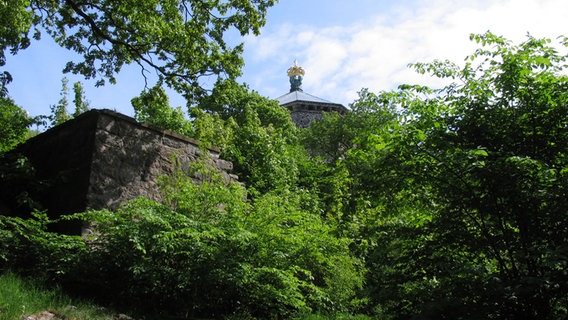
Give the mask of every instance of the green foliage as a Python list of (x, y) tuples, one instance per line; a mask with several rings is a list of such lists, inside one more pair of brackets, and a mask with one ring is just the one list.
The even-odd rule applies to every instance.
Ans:
[(10, 150), (20, 143), (24, 142), (28, 138), (29, 126), (35, 122), (35, 119), (29, 117), (25, 110), (15, 104), (13, 100), (7, 97), (0, 97), (0, 154)]
[(373, 319), (373, 318), (365, 315), (337, 314), (332, 315), (310, 314), (309, 314), (299, 317), (299, 319), (306, 320), (325, 320), (329, 319), (340, 320), (366, 320)]
[(299, 146), (296, 134), (297, 130), (287, 111), (279, 106), (275, 101), (261, 96), (255, 92), (250, 92), (248, 88), (233, 81), (218, 82), (212, 95), (203, 100), (199, 107), (189, 110), (196, 119), (196, 138), (201, 139), (221, 148), (223, 158), (233, 162), (235, 172), (246, 185), (251, 194), (262, 193), (272, 190), (291, 187), (295, 185), (298, 178), (299, 166), (298, 161), (303, 155), (303, 149)]
[(351, 311), (355, 293), (362, 285), (362, 266), (349, 253), (350, 239), (334, 237), (333, 228), (322, 220), (309, 193), (276, 193), (260, 196), (252, 203), (246, 199), (246, 190), (238, 183), (226, 183), (219, 173), (198, 164), (190, 169), (201, 180), (197, 184), (183, 173), (161, 180), (166, 205), (139, 198), (127, 203), (117, 211), (93, 211), (62, 219), (89, 221), (94, 232), (84, 240), (80, 238), (55, 234), (45, 231), (49, 222), (44, 215), (37, 214), (33, 220), (3, 217), (0, 222), (3, 268), (13, 268), (60, 281), (70, 287), (88, 288), (91, 293), (99, 292), (113, 301), (132, 304), (133, 308), (163, 317), (173, 315), (216, 317), (233, 314), (247, 314), (260, 318), (290, 318), (302, 313), (317, 312), (326, 313)]
[[(343, 116), (336, 114), (324, 115), (323, 120), (313, 122), (311, 126), (302, 132), (302, 141), (312, 156), (312, 160), (304, 164), (305, 168), (300, 183), (304, 187), (317, 190), (319, 198), (323, 201), (327, 218), (336, 220), (340, 227), (352, 237), (359, 237), (352, 234), (358, 229), (374, 222), (370, 214), (383, 214), (385, 206), (391, 205), (388, 211), (395, 215), (398, 209), (393, 207), (401, 205), (400, 196), (402, 189), (394, 190), (388, 188), (388, 184), (402, 182), (402, 178), (390, 170), (390, 161), (397, 161), (385, 158), (386, 152), (385, 146), (392, 137), (393, 130), (399, 126), (397, 108), (403, 98), (391, 93), (383, 93), (376, 95), (363, 89), (359, 94), (359, 99), (350, 105), (351, 111)], [(382, 210), (368, 210), (379, 206)]]
[(198, 108), (192, 108), (190, 112), (193, 118), (192, 124), (194, 129), (192, 137), (199, 141), (201, 145), (208, 147), (214, 146), (224, 148), (224, 146), (228, 145), (233, 133), (230, 127), (226, 126), (226, 121), (217, 113), (210, 113)]
[(41, 283), (28, 278), (24, 278), (16, 275), (10, 272), (0, 274), (0, 319), (7, 320), (17, 320), (25, 318), (27, 316), (49, 310), (49, 312), (54, 314), (58, 317), (64, 319), (91, 320), (108, 320), (115, 319), (114, 315), (95, 305), (90, 303), (75, 299), (65, 294), (59, 287), (53, 288), (48, 288)]
[[(251, 228), (258, 235), (255, 255), (253, 260), (255, 265), (261, 262), (272, 264), (277, 268), (287, 270), (298, 279), (299, 292), (298, 297), (304, 299), (308, 311), (327, 312), (341, 312), (350, 311), (353, 297), (362, 284), (361, 269), (350, 255), (348, 247), (351, 241), (347, 238), (335, 237), (335, 230), (322, 219), (318, 211), (308, 211), (314, 201), (313, 196), (306, 192), (299, 192), (291, 193), (280, 193), (267, 194), (256, 201), (253, 211), (249, 217)], [(272, 308), (276, 308), (283, 303), (274, 299), (274, 295), (264, 296), (260, 294), (261, 301), (268, 299), (274, 301)], [(292, 294), (286, 299), (295, 298)]]
[(277, 102), (262, 96), (256, 92), (249, 89), (246, 85), (239, 84), (235, 81), (228, 80), (217, 82), (212, 94), (202, 100), (199, 106), (200, 109), (210, 113), (219, 114), (222, 119), (227, 120), (232, 118), (239, 124), (247, 123), (248, 116), (246, 112), (248, 108), (255, 110), (259, 119), (261, 125), (264, 127), (272, 126), (281, 129), (286, 132), (289, 132), (290, 138), (293, 136), (295, 125), (291, 120), (287, 110), (278, 106)]
[(86, 249), (86, 245), (80, 237), (47, 232), (48, 226), (51, 222), (44, 213), (34, 212), (33, 218), (25, 219), (14, 217), (0, 216), (0, 236), (2, 244), (0, 251), (0, 265), (2, 270), (13, 269), (25, 275), (43, 276), (47, 280), (55, 280), (60, 279), (75, 270), (80, 262), (79, 258)]
[(86, 98), (81, 82), (77, 82), (73, 83), (73, 95), (74, 111), (71, 115), (68, 110), (69, 104), (68, 98), (69, 94), (69, 78), (63, 77), (61, 81), (62, 85), (60, 95), (60, 99), (56, 105), (50, 105), (51, 113), (47, 118), (51, 121), (51, 127), (59, 125), (89, 110), (89, 102)]
[(328, 114), (323, 114), (323, 119), (319, 121), (315, 121), (311, 126), (306, 129), (303, 135), (303, 144), (315, 155), (321, 156), (327, 161), (334, 163), (338, 160), (345, 157), (348, 150), (358, 147), (365, 143), (365, 139), (377, 135), (397, 119), (397, 114), (392, 99), (388, 99), (386, 92), (380, 97), (364, 88), (359, 94), (359, 98), (349, 106), (351, 111), (342, 116), (336, 113)]
[[(496, 273), (492, 276), (501, 283), (485, 289), (503, 300), (499, 312), (516, 316), (547, 317), (560, 317), (565, 309), (565, 278), (559, 270), (568, 262), (563, 253), (568, 244), (564, 236), (568, 226), (565, 222), (567, 203), (564, 191), (567, 186), (566, 174), (568, 142), (567, 128), (568, 110), (567, 78), (564, 74), (565, 57), (557, 54), (555, 49), (547, 45), (551, 41), (531, 38), (519, 45), (514, 45), (503, 39), (489, 34), (473, 36), (476, 41), (492, 45), (490, 50), (478, 50), (470, 59), (482, 61), (476, 68), (467, 65), (459, 74), (466, 84), (453, 95), (445, 98), (456, 111), (446, 121), (449, 130), (445, 132), (438, 131), (425, 141), (424, 149), (433, 155), (434, 163), (447, 182), (433, 184), (437, 193), (444, 196), (447, 208), (438, 219), (458, 235), (467, 235), (464, 240), (475, 240), (474, 244), (481, 246), (478, 250), (491, 261)], [(429, 150), (433, 144), (440, 145), (440, 140), (446, 142), (443, 149), (435, 153)], [(462, 216), (456, 226), (453, 218), (456, 214)]]
[[(412, 64), (417, 71), (446, 79), (450, 84), (438, 90), (418, 85), (403, 85), (396, 91), (375, 94), (363, 89), (347, 115), (329, 114), (306, 130), (296, 130), (284, 108), (232, 81), (219, 81), (212, 94), (191, 110), (191, 136), (222, 148), (222, 157), (235, 163), (235, 171), (248, 188), (229, 182), (200, 163), (189, 169), (197, 184), (182, 174), (162, 179), (163, 205), (142, 198), (125, 204), (118, 212), (94, 211), (71, 217), (91, 222), (94, 232), (86, 242), (46, 233), (47, 220), (40, 215), (29, 221), (7, 218), (0, 220), (2, 266), (15, 266), (80, 286), (117, 293), (111, 299), (168, 311), (172, 314), (195, 317), (266, 318), (291, 318), (317, 314), (345, 315), (358, 309), (384, 319), (474, 318), (495, 319), (563, 319), (568, 313), (567, 243), (568, 135), (568, 81), (565, 58), (546, 40), (530, 37), (518, 46), (488, 32), (471, 38), (483, 46), (467, 58), (463, 67), (448, 61)], [(155, 94), (141, 95), (136, 102), (148, 120), (175, 123), (176, 113), (169, 106), (161, 88), (153, 88)], [(37, 259), (40, 248), (49, 259)], [(82, 264), (70, 264), (69, 257)]]
[(61, 81), (62, 86), (60, 94), (61, 98), (56, 105), (50, 105), (51, 113), (49, 117), (51, 122), (51, 126), (56, 126), (62, 124), (73, 117), (68, 113), (68, 101), (67, 97), (69, 93), (68, 83), (68, 79), (64, 76)]
[(173, 108), (169, 104), (169, 100), (167, 94), (161, 86), (158, 85), (143, 91), (139, 96), (132, 99), (131, 102), (135, 112), (134, 116), (137, 121), (151, 124), (161, 128), (173, 131), (186, 136), (192, 135), (193, 130), (190, 122), (185, 117), (183, 112), (180, 107)]
[[(5, 50), (9, 49), (10, 53), (15, 54), (20, 50), (28, 47), (30, 43), (28, 33), (32, 24), (33, 14), (25, 8), (29, 5), (29, 1), (25, 0), (15, 0), (10, 2), (6, 1), (0, 2), (0, 67), (4, 66), (6, 62)], [(7, 97), (7, 90), (6, 85), (13, 80), (11, 76), (6, 70), (0, 74), (0, 97)]]
[(353, 240), (352, 253), (365, 260), (368, 272), (362, 297), (370, 299), (369, 311), (381, 318), (565, 318), (567, 308), (565, 267), (566, 263), (566, 210), (568, 127), (566, 57), (549, 45), (550, 40), (529, 38), (518, 46), (490, 33), (471, 37), (483, 46), (467, 59), (463, 68), (449, 61), (411, 64), (417, 71), (450, 80), (450, 84), (440, 90), (417, 85), (403, 85), (396, 91), (373, 94), (364, 89), (346, 116), (328, 115), (303, 132), (302, 141), (313, 156), (310, 167), (299, 183), (316, 191), (328, 220), (337, 224), (337, 231)]
[(75, 108), (75, 110), (72, 117), (76, 117), (83, 113), (88, 111), (89, 109), (89, 102), (86, 98), (83, 87), (81, 83), (81, 82), (78, 81), (73, 83), (73, 87), (74, 97), (73, 101)]
[(343, 310), (348, 307), (355, 289), (361, 285), (361, 276), (348, 253), (348, 240), (334, 238), (319, 216), (302, 210), (300, 198), (293, 194), (264, 196), (251, 206), (245, 199), (246, 192), (239, 184), (231, 183), (226, 186), (215, 173), (199, 171), (205, 179), (199, 184), (192, 183), (188, 178), (176, 177), (165, 182), (165, 193), (168, 207), (140, 199), (130, 203), (115, 213), (106, 212), (91, 213), (97, 219), (96, 230), (100, 234), (95, 241), (105, 247), (96, 261), (105, 263), (100, 267), (114, 277), (120, 277), (122, 290), (129, 296), (153, 302), (157, 306), (197, 315), (229, 314), (236, 311), (248, 313), (263, 318), (278, 316), (288, 317), (302, 311), (319, 310), (324, 311)]
[[(9, 153), (0, 157), (0, 178), (3, 183), (0, 186), (0, 201), (9, 208), (11, 208), (19, 214), (24, 215), (33, 211), (42, 209), (42, 204), (37, 201), (39, 195), (49, 183), (38, 177), (34, 168), (29, 159), (18, 153)], [(2, 208), (1, 214), (10, 214), (10, 212), (5, 212), (6, 208)]]
[(346, 157), (346, 162), (361, 173), (352, 177), (366, 187), (368, 210), (356, 212), (379, 213), (358, 231), (370, 241), (367, 254), (369, 296), (377, 305), (376, 313), (397, 318), (457, 318), (564, 318), (567, 307), (564, 269), (566, 264), (566, 196), (567, 105), (565, 58), (547, 44), (551, 41), (530, 38), (518, 45), (489, 33), (471, 37), (484, 46), (468, 58), (463, 69), (449, 62), (419, 63), (414, 65), (417, 71), (456, 80), (440, 91), (418, 86), (404, 86), (391, 96), (392, 104), (400, 107), (400, 122), (369, 140), (369, 147), (353, 148)]
[(39, 39), (40, 30), (44, 30), (61, 46), (82, 55), (82, 60), (68, 62), (64, 71), (83, 75), (87, 78), (96, 78), (101, 86), (107, 78), (113, 84), (116, 80), (114, 76), (127, 64), (135, 63), (141, 66), (144, 77), (148, 72), (155, 72), (159, 79), (185, 96), (190, 101), (206, 93), (201, 79), (213, 75), (219, 78), (234, 78), (239, 75), (242, 64), (242, 44), (231, 46), (225, 39), (226, 33), (235, 31), (243, 35), (251, 33), (258, 34), (265, 21), (266, 10), (274, 4), (274, 0), (251, 1), (233, 0), (220, 2), (183, 0), (119, 1), (110, 0), (74, 1), (17, 0), (1, 3), (0, 14), (0, 62), (4, 62), (5, 49), (14, 53), (29, 46), (29, 30), (35, 28), (34, 38)]
[(267, 127), (262, 126), (257, 111), (247, 106), (242, 112), (244, 117), (243, 122), (229, 121), (228, 125), (233, 134), (229, 143), (223, 150), (223, 156), (234, 163), (235, 170), (251, 192), (257, 191), (263, 193), (271, 190), (290, 187), (296, 182), (298, 171), (296, 161), (296, 153), (301, 151), (287, 141), (287, 133), (280, 128), (276, 128), (271, 125)]

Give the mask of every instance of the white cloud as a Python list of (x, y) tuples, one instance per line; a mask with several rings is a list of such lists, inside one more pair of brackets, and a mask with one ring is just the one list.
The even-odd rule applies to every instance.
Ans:
[(568, 11), (568, 3), (564, 0), (510, 0), (490, 1), (486, 0), (470, 1), (424, 1), (414, 0), (414, 6), (400, 6), (369, 19), (364, 23), (318, 29), (308, 25), (301, 26), (283, 25), (275, 31), (266, 33), (257, 38), (247, 40), (247, 59), (257, 62), (262, 61), (263, 70), (245, 69), (245, 76), (253, 88), (264, 94), (275, 97), (286, 92), (287, 86), (285, 72), (295, 58), (307, 70), (303, 87), (305, 91), (325, 99), (347, 104), (356, 99), (356, 92), (365, 87), (375, 91), (394, 89), (400, 83), (429, 82), (428, 78), (418, 75), (407, 68), (408, 62), (427, 62), (437, 59), (448, 59), (460, 64), (467, 55), (472, 53), (476, 45), (469, 41), (469, 33), (482, 33), (488, 30), (517, 42), (523, 40), (528, 32), (537, 37), (555, 38), (565, 32), (566, 23), (563, 14)]

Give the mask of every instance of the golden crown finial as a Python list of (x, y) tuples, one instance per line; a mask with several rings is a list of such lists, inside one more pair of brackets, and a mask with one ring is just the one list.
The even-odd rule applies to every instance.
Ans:
[(305, 74), (305, 70), (301, 67), (297, 65), (297, 60), (294, 61), (294, 66), (290, 67), (287, 71), (288, 76), (290, 77), (297, 76), (302, 76), (302, 78)]

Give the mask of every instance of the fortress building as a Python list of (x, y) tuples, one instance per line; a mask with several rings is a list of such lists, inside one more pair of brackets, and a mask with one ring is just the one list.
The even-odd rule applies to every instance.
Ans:
[(287, 71), (291, 87), (289, 93), (281, 96), (276, 99), (280, 106), (287, 108), (291, 113), (291, 117), (297, 127), (302, 128), (309, 127), (312, 121), (319, 120), (323, 118), (322, 114), (325, 112), (336, 112), (343, 115), (347, 110), (347, 108), (340, 104), (331, 102), (304, 92), (301, 87), (303, 78), (306, 71), (295, 62), (294, 66), (290, 67)]

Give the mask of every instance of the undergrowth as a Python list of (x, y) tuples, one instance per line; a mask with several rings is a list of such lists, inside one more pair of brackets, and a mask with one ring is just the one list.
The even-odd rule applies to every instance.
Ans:
[(28, 315), (38, 314), (43, 311), (48, 311), (63, 319), (84, 320), (106, 320), (115, 319), (109, 311), (94, 304), (70, 297), (63, 292), (58, 288), (47, 288), (34, 280), (20, 277), (10, 272), (0, 273), (0, 320), (19, 320)]

